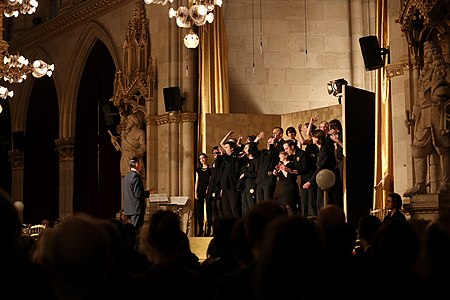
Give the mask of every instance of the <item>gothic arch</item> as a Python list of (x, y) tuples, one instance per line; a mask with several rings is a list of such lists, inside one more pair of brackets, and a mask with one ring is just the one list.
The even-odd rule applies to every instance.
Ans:
[(73, 51), (68, 70), (67, 75), (64, 98), (62, 104), (60, 118), (60, 124), (64, 124), (60, 128), (60, 134), (61, 138), (68, 138), (74, 136), (75, 126), (76, 100), (78, 97), (78, 89), (85, 64), (88, 57), (93, 47), (98, 40), (102, 41), (109, 51), (116, 67), (116, 69), (119, 64), (116, 46), (114, 45), (113, 40), (102, 25), (95, 21), (91, 21), (86, 26), (81, 34), (79, 39)]

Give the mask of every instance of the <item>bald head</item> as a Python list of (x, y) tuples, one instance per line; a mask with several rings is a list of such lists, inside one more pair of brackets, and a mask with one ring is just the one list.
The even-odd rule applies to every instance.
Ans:
[(325, 206), (321, 208), (318, 214), (317, 223), (320, 228), (325, 229), (332, 227), (341, 226), (345, 225), (346, 221), (345, 218), (345, 214), (343, 210), (340, 206), (334, 204), (330, 204)]

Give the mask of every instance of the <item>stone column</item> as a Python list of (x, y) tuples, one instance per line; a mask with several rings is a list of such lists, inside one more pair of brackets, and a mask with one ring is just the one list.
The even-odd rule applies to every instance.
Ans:
[(145, 139), (146, 139), (145, 161), (145, 180), (144, 185), (146, 189), (150, 189), (150, 168), (151, 164), (150, 163), (150, 149), (151, 141), (150, 143), (151, 137), (151, 124), (148, 119), (147, 116), (145, 120), (146, 126), (145, 131), (146, 135)]
[(59, 218), (62, 218), (73, 213), (73, 200), (74, 178), (74, 138), (66, 138), (64, 139), (59, 139), (55, 141), (56, 146), (59, 153), (59, 180), (60, 184), (59, 193)]
[[(23, 192), (24, 182), (23, 184), (24, 176), (24, 151), (19, 149), (14, 149), (8, 152), (10, 159), (11, 163), (12, 179), (12, 183), (11, 200), (14, 202), (19, 201), (23, 203)], [(20, 212), (19, 218), (23, 221), (23, 212)]]
[(169, 179), (170, 183), (169, 190), (169, 196), (179, 196), (180, 192), (180, 186), (179, 182), (180, 176), (180, 143), (179, 139), (180, 133), (180, 114), (174, 112), (168, 114), (169, 130), (169, 165), (170, 175)]
[(180, 142), (180, 176), (181, 180), (180, 185), (180, 195), (189, 197), (187, 204), (183, 207), (182, 214), (182, 224), (189, 236), (192, 236), (192, 230), (193, 226), (191, 226), (194, 203), (194, 177), (196, 157), (196, 153), (194, 153), (195, 147), (195, 138), (194, 140), (195, 132), (194, 124), (197, 120), (197, 114), (193, 113), (182, 113), (180, 123), (181, 121)]
[(157, 116), (147, 116), (146, 119), (146, 161), (147, 165), (146, 170), (146, 183), (148, 188), (156, 188), (158, 185), (157, 167), (158, 165), (158, 139)]
[(197, 113), (182, 113), (180, 123), (181, 121), (180, 142), (180, 169), (181, 175), (180, 194), (185, 196), (189, 196), (191, 200), (193, 197), (193, 180), (188, 180), (192, 178), (195, 171), (194, 169), (196, 158), (194, 143), (194, 138), (195, 134), (194, 129), (194, 124), (197, 119)]
[(189, 200), (186, 205), (181, 208), (178, 212), (181, 218), (183, 228), (187, 233), (193, 206), (194, 172), (195, 160), (196, 154), (194, 153), (195, 135), (194, 123), (197, 121), (197, 114), (193, 113), (186, 113), (172, 112), (157, 117), (155, 121), (158, 126), (158, 139), (159, 151), (156, 163), (160, 165), (161, 169), (158, 187), (159, 193), (167, 193), (168, 197), (179, 196), (186, 196)]

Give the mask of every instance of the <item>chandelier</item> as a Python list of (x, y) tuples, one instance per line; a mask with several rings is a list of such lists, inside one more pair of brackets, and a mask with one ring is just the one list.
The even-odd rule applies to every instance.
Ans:
[[(178, 27), (190, 29), (184, 38), (184, 43), (187, 48), (196, 48), (199, 43), (199, 38), (192, 28), (193, 25), (202, 26), (207, 23), (212, 23), (214, 20), (214, 16), (213, 12), (215, 5), (221, 7), (223, 0), (188, 0), (188, 6), (180, 6), (178, 9), (170, 8), (169, 13), (169, 18), (176, 18), (176, 23)], [(173, 2), (173, 0), (144, 0), (145, 3), (149, 4), (151, 3), (164, 5), (168, 2)]]
[[(38, 5), (38, 0), (2, 0), (0, 3), (0, 13), (2, 14), (0, 17), (0, 79), (10, 83), (20, 83), (27, 78), (27, 74), (32, 74), (36, 79), (46, 75), (50, 77), (54, 69), (54, 64), (48, 64), (41, 60), (35, 60), (32, 64), (23, 56), (18, 53), (14, 55), (10, 55), (8, 51), (9, 45), (3, 38), (3, 15), (6, 17), (16, 17), (20, 14), (34, 14)], [(13, 97), (14, 93), (6, 88), (0, 85), (0, 98), (6, 99), (8, 97)], [(0, 114), (2, 109), (0, 105)]]

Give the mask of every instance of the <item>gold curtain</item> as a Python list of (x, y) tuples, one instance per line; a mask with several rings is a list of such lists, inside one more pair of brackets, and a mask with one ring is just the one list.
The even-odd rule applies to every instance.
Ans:
[[(373, 209), (384, 209), (384, 199), (388, 193), (393, 192), (393, 157), (392, 118), (392, 109), (390, 83), (386, 75), (385, 67), (376, 71), (376, 131), (375, 154), (375, 179), (374, 186), (376, 186), (374, 197), (374, 205)], [(388, 7), (387, 0), (378, 0), (377, 5), (376, 34), (380, 43), (380, 47), (387, 48), (389, 40)]]
[(206, 134), (205, 113), (229, 113), (229, 96), (228, 73), (228, 49), (227, 38), (223, 15), (221, 6), (214, 9), (214, 22), (200, 27), (199, 32), (200, 43), (199, 48), (199, 96), (198, 100), (199, 132), (199, 147), (203, 152), (207, 153), (206, 144)]

